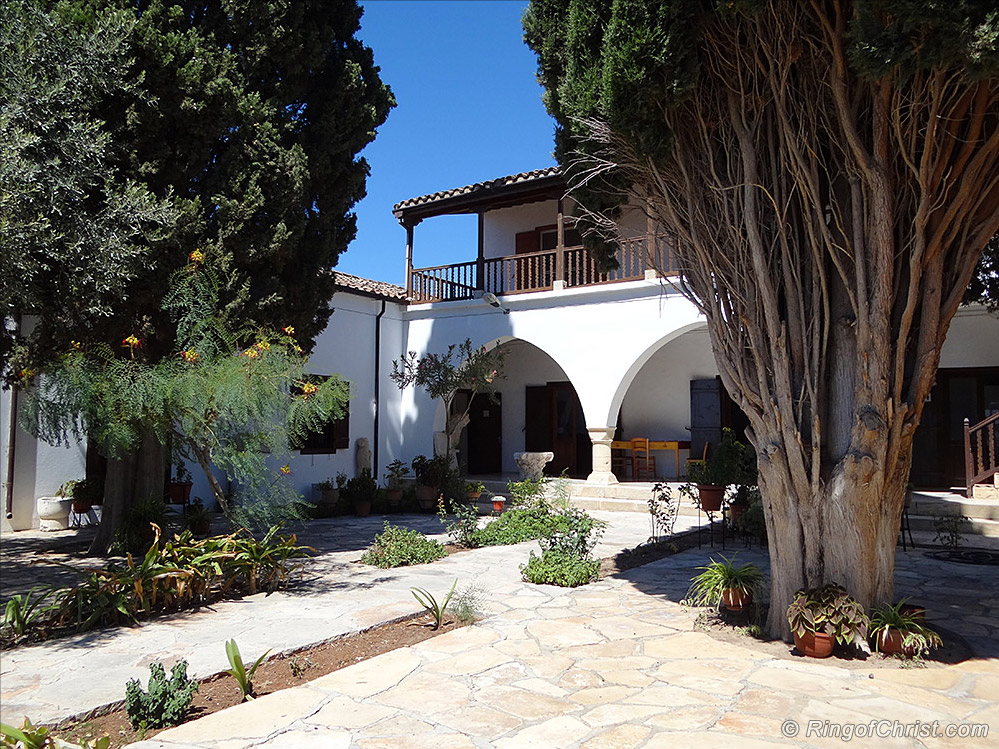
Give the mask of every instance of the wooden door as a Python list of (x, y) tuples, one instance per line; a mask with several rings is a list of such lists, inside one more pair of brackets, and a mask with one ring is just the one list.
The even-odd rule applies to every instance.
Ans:
[(526, 386), (525, 393), (525, 438), (524, 451), (537, 452), (553, 451), (552, 434), (551, 428), (552, 422), (551, 410), (552, 398), (550, 390), (546, 384), (541, 386)]
[(691, 380), (689, 385), (690, 389), (690, 421), (691, 442), (690, 457), (699, 459), (703, 454), (705, 443), (716, 446), (720, 443), (722, 432), (722, 406), (721, 393), (722, 389), (720, 378)]
[(494, 393), (492, 400), (488, 395), (478, 394), (473, 398), (469, 412), (468, 437), (468, 474), (497, 474), (502, 472), (502, 393)]

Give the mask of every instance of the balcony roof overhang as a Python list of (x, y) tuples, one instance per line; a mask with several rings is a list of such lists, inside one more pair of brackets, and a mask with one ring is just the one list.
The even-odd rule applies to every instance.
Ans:
[(556, 166), (509, 176), (439, 192), (402, 201), (393, 207), (393, 213), (403, 226), (414, 226), (424, 219), (435, 216), (477, 213), (563, 197), (566, 192), (566, 183), (560, 167)]

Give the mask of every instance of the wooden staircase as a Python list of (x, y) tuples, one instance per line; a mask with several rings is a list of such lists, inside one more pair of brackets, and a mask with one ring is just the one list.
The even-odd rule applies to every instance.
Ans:
[(966, 493), (968, 498), (999, 499), (999, 444), (999, 412), (974, 425), (970, 425), (969, 420), (964, 418)]

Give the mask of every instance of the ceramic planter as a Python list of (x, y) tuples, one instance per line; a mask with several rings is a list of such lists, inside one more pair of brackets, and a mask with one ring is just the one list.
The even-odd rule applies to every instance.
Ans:
[(824, 633), (813, 633), (807, 632), (801, 636), (794, 632), (794, 642), (795, 646), (800, 652), (806, 656), (816, 658), (824, 658), (828, 657), (832, 654), (835, 644), (835, 638)]
[(72, 504), (72, 508), (74, 513), (78, 515), (82, 515), (87, 513), (90, 511), (92, 504), (89, 502), (82, 501), (78, 501), (74, 500)]
[(892, 627), (883, 636), (879, 634), (876, 639), (877, 650), (884, 655), (888, 656), (900, 654), (910, 657), (916, 655), (916, 648), (912, 646), (906, 647), (903, 643), (903, 635), (901, 631)]
[(721, 509), (724, 499), (726, 487), (724, 486), (697, 484), (698, 488), (699, 501), (701, 509), (706, 512), (716, 512)]
[(503, 512), (505, 504), (505, 499), (500, 498), (492, 500), (493, 510), (498, 513)]
[(744, 591), (739, 588), (725, 588), (721, 594), (721, 601), (723, 606), (729, 611), (738, 612), (749, 606), (753, 600), (753, 596), (752, 591)]
[(428, 486), (421, 484), (416, 484), (416, 497), (419, 504), (420, 508), (425, 510), (434, 508), (439, 494), (439, 487), (433, 486)]
[(353, 504), (354, 514), (358, 517), (366, 517), (370, 515), (372, 507), (372, 500), (355, 500)]
[(400, 488), (390, 488), (385, 490), (385, 496), (387, 504), (392, 507), (398, 506), (401, 502), (403, 495), (403, 490)]
[(68, 521), (72, 500), (66, 497), (39, 497), (36, 502), (36, 507), (40, 522), (40, 531), (53, 531), (64, 530), (68, 528)]

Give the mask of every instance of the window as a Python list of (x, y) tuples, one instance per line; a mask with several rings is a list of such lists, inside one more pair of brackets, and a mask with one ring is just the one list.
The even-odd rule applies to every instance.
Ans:
[[(349, 401), (343, 417), (329, 421), (321, 432), (312, 432), (300, 445), (292, 445), (293, 449), (299, 450), (301, 454), (329, 454), (334, 453), (339, 449), (346, 449), (350, 448), (349, 423)], [(323, 376), (311, 375), (315, 378), (321, 378)]]

